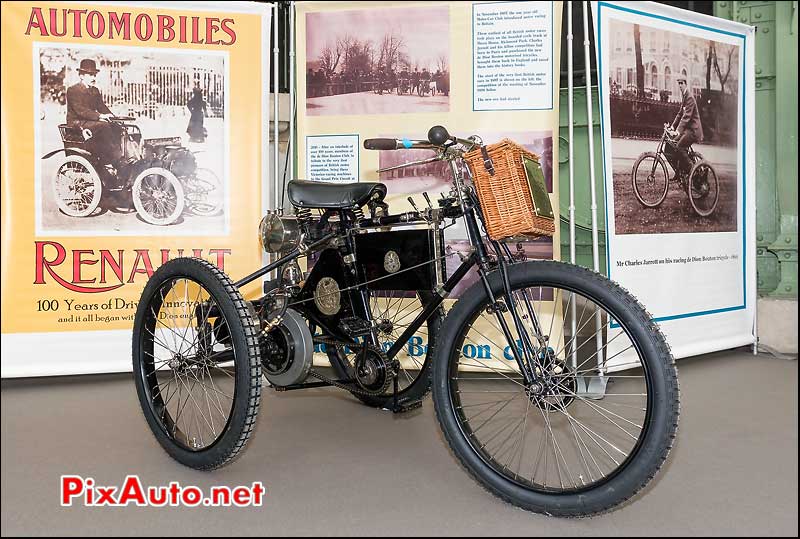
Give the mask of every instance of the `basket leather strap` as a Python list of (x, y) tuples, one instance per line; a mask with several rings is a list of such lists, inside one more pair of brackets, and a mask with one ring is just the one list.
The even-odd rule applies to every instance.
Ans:
[(482, 146), (480, 149), (482, 154), (484, 166), (491, 176), (495, 176), (495, 171), (492, 160), (487, 151), (486, 147)]

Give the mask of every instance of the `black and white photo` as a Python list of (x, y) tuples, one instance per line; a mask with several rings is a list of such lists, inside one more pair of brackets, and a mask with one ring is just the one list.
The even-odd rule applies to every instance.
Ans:
[(616, 234), (700, 233), (733, 231), (737, 230), (737, 186), (738, 130), (739, 46), (624, 21), (612, 19), (609, 23), (609, 45), (608, 88), (611, 124), (611, 143)]
[(67, 235), (165, 234), (225, 233), (227, 226), (227, 173), (228, 136), (226, 120), (226, 55), (118, 47), (97, 47), (50, 44), (39, 46), (36, 101), (37, 193), (37, 229), (44, 233), (60, 233)]
[(310, 13), (306, 14), (306, 112), (309, 116), (443, 112), (450, 111), (450, 35), (448, 6), (395, 8)]

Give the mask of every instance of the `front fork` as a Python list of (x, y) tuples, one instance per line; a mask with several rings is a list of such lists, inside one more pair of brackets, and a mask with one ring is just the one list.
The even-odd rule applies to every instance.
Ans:
[[(501, 277), (506, 303), (499, 301), (492, 290), (487, 276), (492, 269), (486, 247), (483, 242), (477, 223), (476, 210), (480, 211), (479, 202), (473, 198), (464, 208), (464, 216), (471, 243), (475, 249), (478, 266), (478, 272), (491, 306), (491, 311), (495, 316), (511, 349), (514, 358), (519, 368), (527, 387), (540, 383), (540, 373), (544, 373), (537, 350), (548, 350), (548, 336), (544, 335), (535, 312), (527, 295), (523, 293), (521, 299), (532, 324), (538, 346), (533, 343), (517, 308), (517, 301), (512, 292), (507, 270), (508, 260), (513, 260), (506, 245), (504, 253), (497, 241), (491, 242), (497, 258), (498, 267)], [(506, 310), (510, 311), (514, 327), (520, 339), (515, 339), (510, 327), (503, 314)]]

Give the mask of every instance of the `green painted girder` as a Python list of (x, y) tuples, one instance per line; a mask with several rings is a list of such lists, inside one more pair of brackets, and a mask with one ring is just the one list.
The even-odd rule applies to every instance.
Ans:
[(798, 198), (797, 153), (797, 29), (798, 1), (716, 1), (713, 8), (716, 16), (756, 26), (755, 53), (756, 99), (757, 219), (756, 229), (758, 289), (760, 294), (778, 297), (797, 298), (797, 202)]

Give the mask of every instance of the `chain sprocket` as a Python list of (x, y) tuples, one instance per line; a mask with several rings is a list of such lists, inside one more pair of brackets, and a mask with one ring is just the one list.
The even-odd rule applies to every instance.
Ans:
[[(309, 374), (314, 377), (335, 387), (341, 388), (356, 394), (371, 396), (383, 396), (391, 388), (393, 380), (399, 370), (399, 361), (391, 361), (381, 349), (371, 344), (347, 343), (347, 346), (353, 351), (353, 355), (356, 356), (356, 364), (351, 366), (354, 370), (358, 368), (358, 358), (365, 350), (379, 357), (384, 368), (383, 382), (380, 387), (374, 388), (363, 386), (356, 375), (354, 384), (343, 383), (329, 378), (312, 369)], [(331, 339), (315, 336), (313, 342), (330, 346), (342, 346), (344, 343)]]

